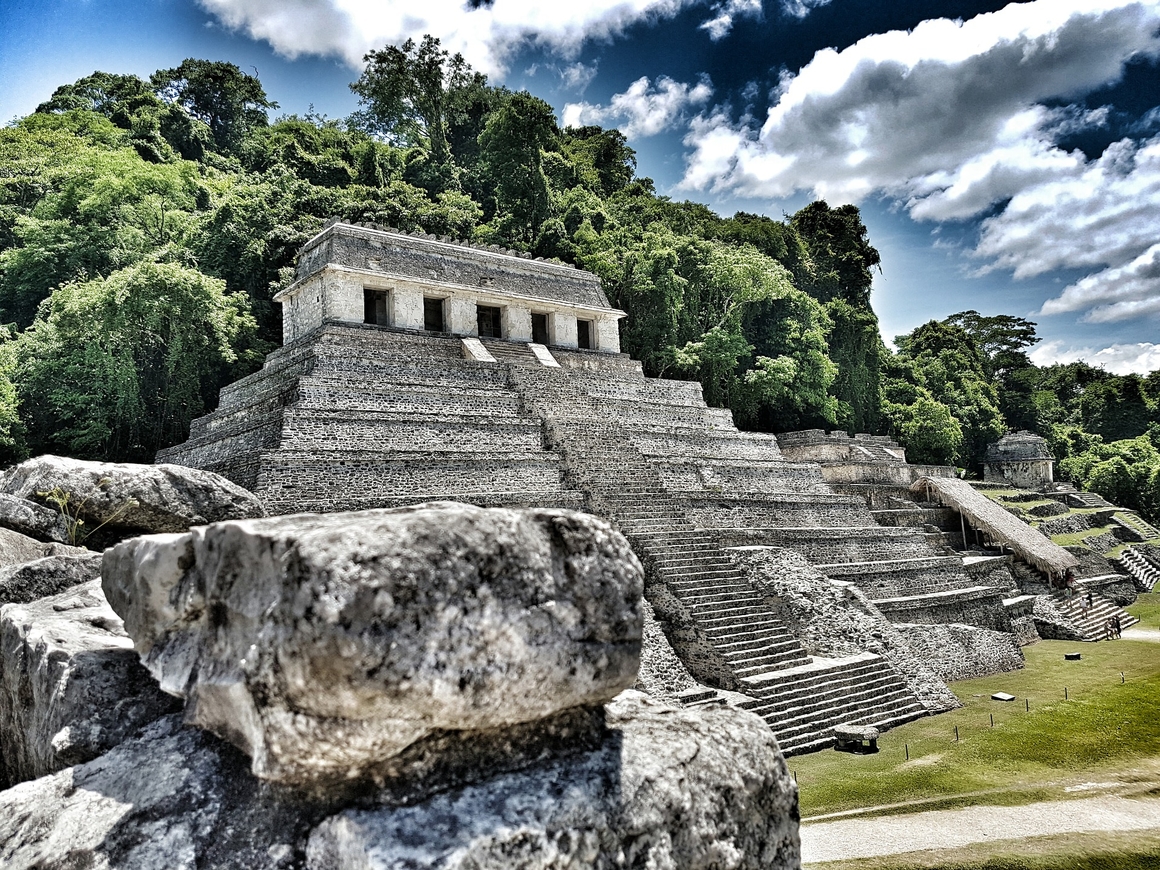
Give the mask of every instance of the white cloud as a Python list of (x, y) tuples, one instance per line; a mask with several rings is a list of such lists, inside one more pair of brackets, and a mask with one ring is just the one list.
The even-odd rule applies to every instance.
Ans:
[(706, 79), (694, 85), (679, 82), (662, 75), (652, 84), (647, 76), (633, 82), (625, 92), (614, 95), (607, 106), (580, 103), (566, 104), (563, 113), (564, 126), (579, 126), (591, 124), (615, 124), (629, 139), (655, 135), (674, 126), (683, 119), (687, 108), (704, 104), (711, 98), (714, 89)]
[(1049, 341), (1038, 346), (1028, 355), (1037, 366), (1046, 366), (1058, 363), (1068, 363), (1082, 360), (1093, 366), (1101, 367), (1112, 373), (1121, 375), (1131, 373), (1145, 374), (1160, 368), (1160, 344), (1149, 343), (1119, 344), (1102, 348), (1065, 346), (1062, 341)]
[[(1093, 322), (1108, 322), (1135, 318), (1160, 311), (1160, 243), (1156, 243), (1126, 264), (1105, 269), (1087, 276), (1065, 288), (1060, 296), (1046, 301), (1042, 307), (1040, 314), (1053, 314), (1083, 310), (1088, 312), (1083, 319)], [(1156, 234), (1154, 229), (1150, 236), (1155, 239)]]
[(367, 50), (431, 34), (439, 37), (445, 49), (461, 53), (476, 68), (495, 76), (505, 72), (508, 55), (523, 42), (538, 43), (567, 58), (573, 57), (586, 40), (611, 38), (633, 23), (670, 17), (685, 7), (705, 0), (586, 0), (582, 3), (544, 2), (537, 0), (503, 0), (474, 9), (462, 0), (424, 0), (423, 4), (404, 0), (260, 0), (198, 0), (199, 4), (230, 28), (241, 30), (253, 38), (269, 42), (276, 51), (291, 58), (302, 54), (335, 55), (357, 68)]
[(806, 17), (812, 9), (827, 5), (829, 4), (830, 0), (782, 0), (781, 5), (782, 10), (786, 14), (800, 19)]
[[(713, 41), (718, 41), (730, 33), (737, 18), (748, 17), (761, 18), (763, 10), (761, 0), (723, 0), (713, 7), (714, 17), (700, 24), (700, 28), (706, 30)], [(822, 0), (823, 4), (829, 0)]]
[(1045, 312), (1090, 310), (1089, 320), (1107, 320), (1160, 311), (1160, 278), (1131, 265), (1153, 245), (1160, 222), (1160, 140), (1118, 142), (1096, 161), (1058, 147), (1060, 137), (1107, 124), (1106, 109), (1047, 108), (1118, 81), (1128, 60), (1160, 57), (1160, 4), (1154, 0), (1034, 0), (965, 21), (928, 20), (911, 31), (871, 35), (843, 51), (823, 50), (795, 75), (784, 75), (760, 130), (718, 114), (702, 115), (692, 121), (685, 142), (691, 148), (683, 186), (737, 195), (781, 199), (803, 190), (836, 203), (857, 202), (878, 192), (897, 199), (917, 221), (973, 220), (1000, 208), (983, 222), (975, 253), (984, 270), (1008, 269), (1021, 278), (1064, 267), (1097, 270), (1045, 306)]
[(560, 75), (563, 86), (568, 89), (582, 93), (597, 74), (597, 63), (587, 65), (581, 62), (577, 62), (566, 66), (560, 70)]

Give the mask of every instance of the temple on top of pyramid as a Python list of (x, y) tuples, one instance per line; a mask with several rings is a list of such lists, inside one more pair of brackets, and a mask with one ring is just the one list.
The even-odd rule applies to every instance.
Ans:
[(332, 221), (301, 249), (294, 282), (274, 297), (283, 307), (283, 341), (287, 345), (330, 321), (362, 323), (460, 336), (495, 338), (562, 348), (620, 352), (618, 322), (626, 313), (611, 307), (596, 275), (563, 264), (545, 261), (497, 248), (477, 248), (430, 236)]

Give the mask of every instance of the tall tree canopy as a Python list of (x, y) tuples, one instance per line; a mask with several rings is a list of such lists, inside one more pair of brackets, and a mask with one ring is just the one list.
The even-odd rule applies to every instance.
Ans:
[(449, 128), (467, 121), (473, 105), (486, 85), (486, 77), (472, 70), (460, 53), (451, 56), (436, 37), (425, 35), (419, 44), (410, 38), (401, 45), (371, 51), (363, 57), (366, 65), (360, 78), (349, 87), (359, 96), (361, 109), (356, 116), (357, 123), (399, 146), (426, 145), (434, 162), (445, 163), (450, 157)]
[(155, 71), (151, 78), (152, 87), (166, 102), (180, 106), (208, 126), (218, 149), (225, 153), (236, 153), (248, 133), (255, 128), (265, 126), (268, 121), (266, 110), (277, 108), (277, 104), (269, 100), (258, 79), (244, 72), (234, 63), (188, 58), (176, 68)]

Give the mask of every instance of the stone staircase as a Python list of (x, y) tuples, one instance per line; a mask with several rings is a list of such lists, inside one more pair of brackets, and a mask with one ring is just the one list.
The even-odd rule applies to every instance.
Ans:
[[(329, 325), (308, 341), (273, 352), (262, 370), (222, 390), (219, 410), (194, 421), (188, 442), (157, 454), (159, 460), (215, 470), (258, 494), (272, 513), (351, 510), (395, 506), (437, 499), (453, 499), (481, 505), (586, 507), (583, 496), (565, 485), (562, 458), (544, 447), (540, 421), (525, 411), (520, 396), (509, 387), (506, 365), (464, 359), (461, 341), (355, 325)], [(513, 355), (525, 354), (532, 364), (540, 364), (528, 345), (497, 341)]]
[(1109, 508), (1114, 506), (1101, 496), (1095, 493), (1077, 491), (1065, 494), (1066, 502), (1069, 506), (1079, 508)]
[[(619, 421), (616, 410), (569, 382), (568, 373), (520, 369), (511, 371), (512, 382), (530, 409), (544, 419), (549, 443), (564, 455), (571, 484), (585, 492), (593, 509), (617, 524), (647, 568), (646, 594), (659, 616), (675, 628), (672, 644), (696, 678), (726, 690), (732, 702), (757, 712), (771, 725), (787, 755), (830, 746), (835, 725), (872, 724), (883, 728), (927, 714), (898, 673), (880, 656), (869, 654), (842, 659), (814, 661), (767, 605), (711, 534), (691, 523), (680, 498), (665, 489), (657, 464), (635, 447), (632, 435)], [(714, 695), (699, 690), (685, 701), (692, 704), (709, 703)]]
[(1119, 558), (1111, 560), (1127, 574), (1132, 577), (1133, 581), (1137, 588), (1143, 591), (1154, 591), (1160, 583), (1160, 566), (1151, 557), (1132, 547), (1127, 547), (1122, 552)]
[[(1108, 620), (1114, 617), (1119, 617), (1121, 630), (1139, 622), (1139, 620), (1107, 598), (1098, 594), (1093, 594), (1091, 607), (1087, 607), (1087, 595), (1081, 579), (1077, 594), (1070, 594), (1062, 591), (1054, 593), (1052, 597), (1061, 613), (1070, 620), (1084, 641), (1100, 641), (1108, 638)], [(1090, 578), (1094, 580), (1099, 580), (1104, 578)]]
[(1123, 511), (1115, 514), (1112, 520), (1139, 536), (1140, 540), (1146, 540), (1160, 538), (1160, 531), (1132, 511)]
[(832, 728), (842, 724), (872, 724), (883, 730), (926, 715), (926, 711), (896, 671), (878, 655), (865, 653), (842, 659), (816, 659), (809, 663), (763, 675), (747, 681), (746, 692), (755, 699), (738, 704), (774, 723), (780, 746), (787, 755), (800, 754), (829, 746), (832, 742)]

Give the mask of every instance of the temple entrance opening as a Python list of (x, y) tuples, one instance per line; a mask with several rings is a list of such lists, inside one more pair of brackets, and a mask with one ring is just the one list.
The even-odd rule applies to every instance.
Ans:
[(389, 325), (388, 302), (388, 291), (364, 289), (364, 323), (383, 326)]
[(424, 315), (424, 330), (432, 332), (445, 332), (444, 319), (444, 300), (440, 298), (428, 297), (424, 297), (423, 303)]
[(532, 329), (532, 341), (538, 344), (545, 345), (549, 345), (548, 315), (540, 313), (532, 313), (531, 317)]
[(577, 345), (579, 349), (589, 350), (593, 349), (592, 331), (592, 321), (586, 320), (577, 320)]
[(497, 307), (484, 306), (480, 305), (477, 309), (477, 328), (478, 336), (482, 338), (501, 338), (501, 309)]

